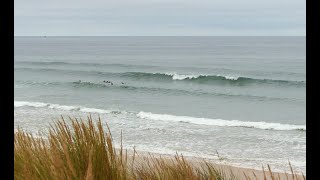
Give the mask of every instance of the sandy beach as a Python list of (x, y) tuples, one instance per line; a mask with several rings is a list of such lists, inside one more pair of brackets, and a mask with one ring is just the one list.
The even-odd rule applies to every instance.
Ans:
[[(236, 166), (219, 163), (218, 160), (215, 160), (203, 158), (188, 156), (183, 156), (186, 160), (190, 162), (194, 167), (201, 167), (201, 163), (205, 161), (211, 163), (215, 167), (220, 170), (228, 174), (232, 173), (236, 178), (241, 179), (258, 179), (256, 180), (264, 179), (265, 176), (267, 180), (272, 179), (272, 177), (269, 172), (268, 167), (265, 167), (265, 171), (249, 168), (238, 167)], [(150, 157), (155, 158), (161, 158), (165, 159), (169, 161), (175, 158), (173, 155), (166, 154), (152, 153), (147, 152), (143, 151), (135, 151), (135, 153), (136, 153), (134, 158), (135, 164), (140, 164), (146, 162)], [(293, 172), (297, 174), (294, 175), (293, 176), (291, 172), (274, 172), (271, 166), (272, 173), (275, 178), (280, 179), (292, 180), (296, 179), (300, 180), (305, 179), (302, 174), (298, 172)], [(127, 150), (128, 158), (132, 162), (133, 155), (134, 151), (132, 150)]]

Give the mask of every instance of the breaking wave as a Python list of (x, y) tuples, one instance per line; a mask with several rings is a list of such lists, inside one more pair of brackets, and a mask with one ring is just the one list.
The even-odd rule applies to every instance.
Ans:
[(67, 111), (77, 111), (89, 113), (95, 113), (106, 114), (111, 113), (115, 114), (124, 113), (126, 112), (115, 111), (107, 110), (103, 109), (91, 108), (79, 106), (73, 106), (56, 104), (37, 102), (18, 101), (14, 101), (14, 107), (22, 107), (27, 106), (37, 108), (43, 108), (45, 107), (51, 109), (55, 109)]
[(257, 122), (244, 121), (234, 120), (213, 119), (205, 118), (200, 118), (185, 116), (177, 116), (165, 114), (154, 114), (149, 112), (145, 112), (141, 111), (136, 115), (140, 118), (154, 120), (169, 121), (182, 122), (194, 124), (206, 125), (219, 126), (240, 127), (255, 128), (259, 129), (272, 130), (301, 130), (305, 131), (307, 126), (303, 125), (299, 125), (283, 124), (279, 123)]
[[(205, 125), (218, 126), (239, 127), (254, 128), (268, 130), (280, 130), (284, 131), (291, 130), (299, 130), (306, 131), (306, 125), (296, 125), (276, 123), (262, 122), (255, 122), (235, 120), (211, 119), (207, 118), (203, 118), (184, 116), (179, 116), (164, 114), (155, 114), (153, 113), (140, 111), (139, 113), (133, 113), (139, 118), (160, 121), (167, 121), (182, 122), (194, 124)], [(14, 107), (22, 107), (27, 106), (37, 108), (42, 108), (57, 109), (67, 111), (78, 111), (87, 113), (112, 114), (127, 114), (127, 111), (114, 111), (102, 109), (92, 108), (80, 106), (73, 106), (56, 104), (37, 102), (18, 101), (14, 101)]]
[(97, 71), (75, 70), (58, 69), (50, 68), (15, 68), (15, 70), (47, 71), (48, 72), (70, 73), (87, 74), (99, 76), (118, 77), (127, 78), (135, 80), (150, 80), (155, 81), (153, 80), (166, 81), (184, 81), (205, 84), (217, 84), (226, 83), (234, 85), (258, 84), (265, 84), (302, 86), (306, 85), (305, 81), (284, 80), (278, 79), (263, 79), (250, 77), (240, 76), (227, 75), (215, 74), (217, 75), (211, 74), (193, 74), (171, 73), (164, 73), (156, 72), (158, 73), (144, 72), (121, 72), (117, 73)]

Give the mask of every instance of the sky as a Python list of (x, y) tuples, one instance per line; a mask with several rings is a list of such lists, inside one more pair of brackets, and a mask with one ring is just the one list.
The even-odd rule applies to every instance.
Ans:
[(306, 0), (15, 0), (14, 17), (14, 32), (15, 36), (306, 36)]

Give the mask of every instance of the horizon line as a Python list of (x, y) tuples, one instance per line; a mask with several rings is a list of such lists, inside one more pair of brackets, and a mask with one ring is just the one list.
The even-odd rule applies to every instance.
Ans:
[(14, 35), (14, 37), (306, 37), (306, 35), (182, 35), (184, 36), (178, 35)]

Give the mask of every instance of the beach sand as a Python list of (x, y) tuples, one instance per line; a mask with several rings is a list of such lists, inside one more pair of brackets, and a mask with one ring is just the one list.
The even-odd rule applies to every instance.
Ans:
[[(206, 161), (207, 162), (208, 162), (218, 169), (226, 173), (227, 174), (231, 172), (232, 170), (233, 175), (239, 179), (259, 179), (257, 180), (264, 179), (271, 180), (272, 178), (268, 169), (265, 166), (265, 171), (255, 169), (232, 166), (233, 165), (220, 164), (217, 159), (215, 163), (214, 161), (216, 160), (195, 157), (189, 156), (182, 156), (187, 160), (195, 167), (200, 167), (202, 162)], [(162, 158), (169, 161), (175, 158), (175, 156), (173, 155), (167, 154), (151, 153), (143, 151), (135, 151), (135, 155), (134, 158), (135, 164), (140, 164), (147, 161), (152, 157), (155, 158)], [(275, 179), (296, 180), (301, 180), (305, 179), (305, 177), (297, 172), (294, 173), (298, 173), (293, 176), (291, 172), (274, 172), (271, 166), (272, 173), (275, 178)], [(132, 160), (134, 152), (133, 150), (127, 150), (128, 159), (130, 164), (130, 159)]]

